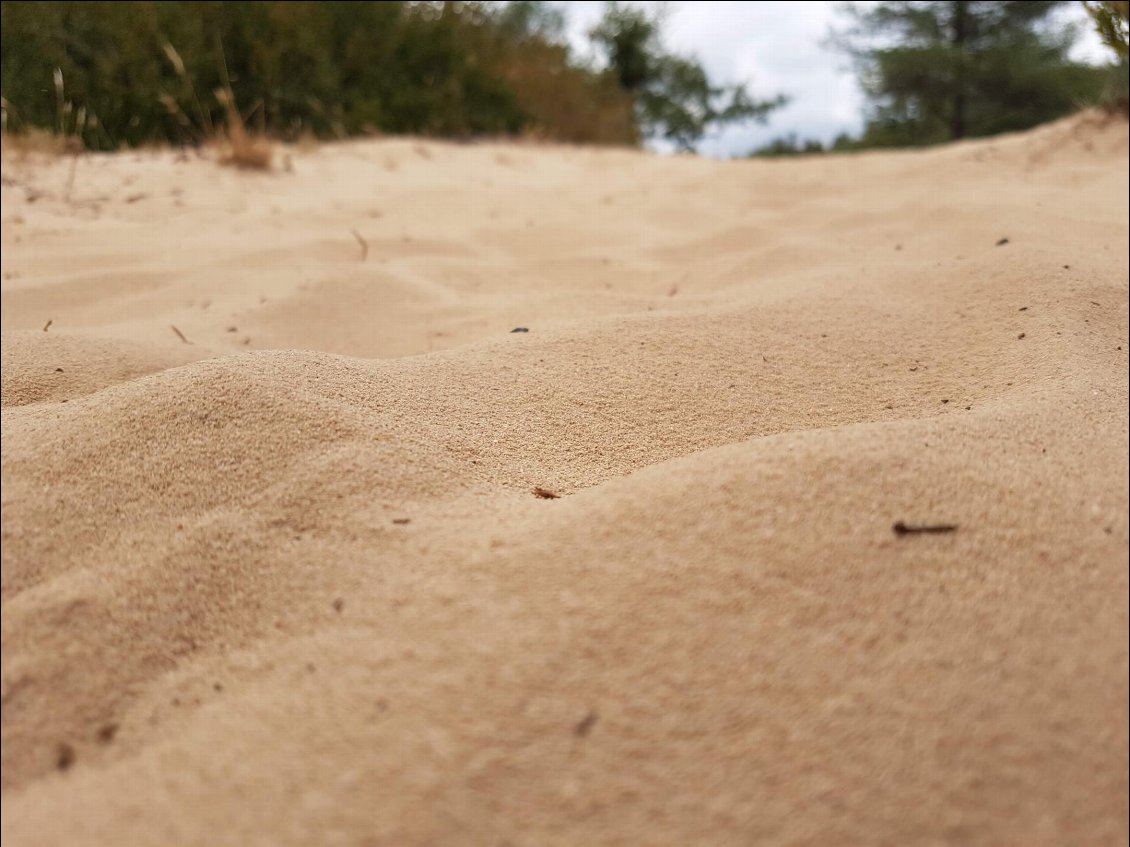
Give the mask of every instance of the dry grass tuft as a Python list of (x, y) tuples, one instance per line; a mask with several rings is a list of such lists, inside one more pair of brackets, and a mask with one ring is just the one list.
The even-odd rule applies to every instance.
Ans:
[(81, 140), (73, 136), (61, 136), (53, 132), (36, 128), (32, 128), (20, 133), (0, 133), (0, 147), (6, 152), (21, 158), (31, 154), (50, 156), (75, 155), (84, 151)]
[(178, 123), (189, 140), (196, 144), (217, 143), (221, 146), (220, 163), (250, 170), (270, 170), (273, 162), (273, 146), (268, 139), (248, 132), (228, 80), (226, 61), (220, 66), (225, 85), (214, 92), (217, 100), (224, 108), (227, 116), (226, 129), (215, 126), (199, 98), (185, 67), (183, 60), (172, 44), (166, 43), (163, 48), (166, 57), (182, 83), (181, 96), (190, 100), (196, 115), (195, 121), (185, 112), (177, 98), (167, 93), (161, 93), (160, 100)]
[(272, 166), (274, 148), (269, 140), (261, 136), (254, 136), (248, 133), (231, 92), (221, 89), (216, 92), (217, 98), (226, 109), (228, 118), (226, 137), (226, 148), (220, 160), (222, 164), (231, 165), (242, 169), (261, 170), (270, 170)]
[(13, 154), (22, 159), (31, 154), (49, 156), (78, 155), (86, 149), (82, 138), (85, 129), (98, 127), (97, 118), (84, 107), (75, 108), (72, 102), (66, 101), (62, 71), (56, 69), (54, 79), (57, 102), (56, 127), (52, 130), (29, 126), (20, 119), (18, 111), (5, 97), (0, 96), (0, 144), (5, 152)]

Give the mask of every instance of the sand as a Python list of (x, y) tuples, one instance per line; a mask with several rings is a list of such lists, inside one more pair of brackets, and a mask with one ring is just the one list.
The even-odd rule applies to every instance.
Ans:
[[(926, 150), (797, 160), (724, 162), (568, 147), (374, 140), (289, 151), (274, 174), (238, 173), (203, 157), (164, 151), (54, 159), (3, 152), (3, 834), (5, 845), (1124, 845), (1128, 830), (1127, 125), (1085, 115), (1023, 134)], [(953, 532), (895, 534), (897, 523), (957, 525)]]

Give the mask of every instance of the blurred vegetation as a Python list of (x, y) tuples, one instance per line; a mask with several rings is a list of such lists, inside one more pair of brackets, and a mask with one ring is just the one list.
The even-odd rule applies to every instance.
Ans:
[(834, 40), (854, 58), (869, 105), (866, 127), (860, 142), (862, 146), (900, 146), (929, 144), (1029, 128), (1109, 98), (1119, 79), (1125, 79), (1125, 64), (1103, 68), (1074, 62), (1068, 55), (1078, 33), (1073, 26), (1057, 22), (1052, 13), (1064, 4), (1055, 0), (937, 0), (933, 2), (884, 2), (872, 5), (847, 4), (853, 24)]
[(793, 156), (816, 155), (825, 153), (846, 152), (862, 149), (865, 145), (858, 139), (854, 139), (845, 133), (840, 134), (830, 143), (826, 144), (816, 139), (801, 139), (793, 132), (764, 144), (752, 151), (748, 156), (759, 158), (771, 158)]
[(1095, 24), (1097, 30), (1104, 43), (1124, 62), (1130, 54), (1130, 0), (1105, 0), (1105, 2), (1093, 2), (1089, 0), (1084, 5)]
[[(611, 2), (589, 34), (594, 60), (575, 56), (566, 41), (562, 8), (534, 0), (510, 2), (238, 2), (0, 1), (3, 128), (6, 133), (51, 132), (67, 145), (106, 150), (157, 142), (200, 144), (245, 123), (251, 135), (341, 137), (386, 133), (461, 138), (516, 135), (568, 142), (635, 145), (650, 137), (690, 150), (710, 131), (734, 122), (763, 120), (786, 101), (782, 95), (754, 98), (747, 86), (713, 81), (698, 60), (665, 49), (663, 11)], [(1061, 2), (936, 1), (847, 4), (852, 23), (835, 41), (855, 59), (869, 102), (866, 129), (860, 138), (841, 137), (830, 145), (786, 135), (754, 153), (775, 156), (879, 146), (917, 145), (1026, 128), (1105, 99), (1127, 108), (1127, 2), (1086, 2), (1086, 6), (1117, 61), (1103, 68), (1072, 62), (1067, 55), (1076, 33), (1052, 15)]]
[(832, 34), (832, 43), (853, 56), (870, 104), (864, 132), (857, 139), (842, 133), (829, 144), (788, 134), (751, 151), (750, 157), (781, 157), (861, 150), (876, 147), (915, 146), (1028, 128), (1093, 105), (1127, 112), (1127, 15), (1130, 2), (1084, 2), (1100, 36), (1114, 53), (1112, 64), (1104, 67), (1074, 63), (1067, 56), (1079, 33), (1073, 25), (1056, 23), (1051, 14), (1066, 3), (1026, 2), (887, 2), (867, 5), (847, 3), (841, 7), (853, 20), (848, 30)]
[(1104, 44), (1112, 50), (1117, 60), (1115, 76), (1109, 84), (1103, 98), (1110, 111), (1121, 111), (1123, 115), (1130, 115), (1130, 0), (1107, 0), (1103, 2), (1085, 2), (1084, 4), (1095, 25), (1097, 31)]
[(593, 38), (602, 49), (628, 42), (642, 60), (640, 79), (630, 77), (623, 66), (595, 67), (577, 60), (566, 45), (561, 11), (540, 2), (150, 2), (47, 2), (0, 2), (0, 55), (5, 132), (48, 129), (100, 150), (155, 142), (200, 143), (224, 125), (227, 92), (252, 130), (278, 137), (339, 137), (383, 133), (462, 137), (524, 134), (552, 140), (633, 145), (654, 134), (691, 147), (710, 125), (765, 115), (771, 104), (754, 102), (743, 87), (717, 87), (695, 60), (666, 54), (659, 45), (659, 19), (610, 5)]
[(515, 132), (532, 120), (492, 59), (495, 45), (503, 36), (479, 5), (467, 4), (344, 3), (340, 2), (5, 2), (0, 5), (0, 40), (8, 129), (26, 126), (57, 127), (59, 93), (48, 83), (57, 68), (65, 82), (64, 102), (98, 120), (81, 134), (88, 147), (106, 149), (155, 141), (190, 141), (224, 120), (224, 107), (212, 93), (229, 87), (254, 126), (283, 137), (309, 131), (320, 136), (346, 136), (372, 131), (450, 135)]
[(662, 13), (610, 2), (600, 23), (591, 31), (590, 36), (603, 53), (623, 88), (634, 96), (637, 120), (646, 136), (666, 139), (681, 149), (692, 149), (709, 129), (748, 119), (764, 121), (768, 114), (786, 102), (783, 94), (761, 101), (753, 99), (745, 85), (720, 86), (710, 82), (701, 64), (695, 59), (667, 52), (661, 44)]

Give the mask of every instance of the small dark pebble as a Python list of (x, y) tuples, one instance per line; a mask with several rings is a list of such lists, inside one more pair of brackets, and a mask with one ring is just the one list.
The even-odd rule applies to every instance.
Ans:
[(411, 519), (407, 518), (394, 518), (392, 521), (393, 524), (401, 525), (405, 525), (409, 523)]
[(1022, 312), (1028, 310), (1028, 307), (1026, 306), (1018, 308), (1020, 309), (1018, 310)]
[(1022, 332), (1018, 335), (1018, 339), (1023, 339), (1026, 337), (1026, 333)]
[(75, 763), (76, 757), (75, 749), (69, 743), (63, 742), (58, 745), (57, 750), (56, 765), (58, 769), (64, 771), (68, 769)]
[(528, 333), (529, 329), (526, 327), (516, 327), (509, 332), (513, 333)]
[(947, 404), (950, 402), (949, 399), (943, 399), (941, 400), (942, 404)]
[(60, 367), (57, 367), (55, 370), (56, 373), (63, 373), (64, 371), (65, 370)]
[(238, 329), (235, 325), (231, 325), (227, 327), (225, 331), (228, 333), (234, 333), (238, 331)]
[(594, 711), (589, 711), (584, 718), (575, 725), (574, 730), (574, 734), (579, 737), (586, 737), (598, 720), (598, 714)]
[(1009, 239), (1006, 237), (1002, 237), (997, 241), (995, 246), (1001, 246), (1005, 245), (1009, 243)]
[(116, 723), (111, 722), (104, 725), (98, 730), (96, 737), (99, 742), (105, 744), (111, 743), (115, 737), (120, 725)]
[(966, 406), (965, 409), (966, 410), (968, 411), (971, 410), (971, 406)]
[(1070, 265), (1066, 264), (1062, 266), (1064, 270), (1065, 269), (1070, 269)]
[(332, 606), (335, 611), (339, 613), (343, 611), (345, 604), (343, 598), (338, 598), (333, 601)]

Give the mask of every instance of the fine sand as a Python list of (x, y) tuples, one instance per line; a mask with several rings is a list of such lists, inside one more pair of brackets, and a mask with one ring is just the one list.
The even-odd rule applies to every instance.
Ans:
[[(16, 845), (1125, 845), (1128, 827), (1127, 125), (1085, 115), (1028, 133), (930, 150), (782, 161), (721, 162), (564, 147), (379, 140), (287, 151), (273, 174), (242, 173), (175, 151), (53, 159), (3, 152), (3, 468), (3, 839)], [(952, 532), (896, 534), (896, 522), (957, 525)]]

